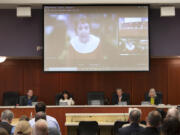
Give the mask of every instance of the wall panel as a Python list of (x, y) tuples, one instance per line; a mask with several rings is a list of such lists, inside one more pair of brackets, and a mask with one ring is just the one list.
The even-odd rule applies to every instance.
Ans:
[(152, 86), (163, 93), (164, 103), (169, 104), (180, 104), (180, 82), (179, 84), (180, 76), (180, 58), (151, 58), (150, 72), (60, 72), (51, 73), (47, 72), (43, 72), (42, 60), (8, 60), (5, 62), (0, 64), (0, 104), (2, 104), (2, 96), (3, 92), (8, 91), (17, 91), (21, 95), (25, 94), (27, 89), (34, 89), (34, 93), (39, 97), (39, 100), (43, 100), (48, 104), (55, 104), (55, 95), (59, 92), (64, 90), (68, 90), (74, 97), (77, 104), (87, 104), (87, 93), (91, 91), (104, 91), (106, 97), (110, 104), (111, 100), (112, 94), (116, 88), (122, 88), (123, 90), (131, 95), (131, 104), (140, 104), (144, 99), (144, 95)]
[(171, 104), (180, 104), (180, 61), (172, 60), (170, 64), (168, 66), (168, 103)]

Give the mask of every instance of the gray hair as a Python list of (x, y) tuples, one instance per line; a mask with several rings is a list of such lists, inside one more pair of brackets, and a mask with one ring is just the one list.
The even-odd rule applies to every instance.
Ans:
[(136, 108), (132, 109), (129, 115), (129, 118), (131, 122), (139, 123), (141, 115), (141, 110), (137, 109), (139, 108)]
[(1, 120), (5, 120), (12, 121), (12, 120), (14, 117), (14, 113), (10, 110), (4, 110), (1, 114)]
[(166, 117), (172, 117), (176, 118), (180, 120), (180, 114), (178, 110), (174, 107), (173, 107), (169, 109), (168, 110)]
[(150, 98), (150, 91), (154, 91), (155, 93), (155, 97), (157, 97), (157, 94), (155, 88), (150, 88), (148, 95)]

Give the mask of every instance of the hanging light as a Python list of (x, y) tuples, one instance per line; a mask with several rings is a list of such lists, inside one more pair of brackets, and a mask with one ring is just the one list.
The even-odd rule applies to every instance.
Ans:
[(6, 59), (8, 57), (4, 56), (0, 56), (0, 63), (3, 63)]

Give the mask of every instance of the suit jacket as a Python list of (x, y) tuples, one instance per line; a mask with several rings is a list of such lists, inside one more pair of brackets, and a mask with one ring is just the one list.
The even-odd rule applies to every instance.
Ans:
[[(157, 96), (155, 98), (155, 105), (157, 105), (161, 103), (161, 99)], [(145, 101), (149, 101), (150, 103), (151, 98), (148, 96), (146, 96)]]
[(142, 131), (141, 135), (160, 135), (160, 130), (154, 127), (148, 127), (143, 130), (145, 131)]
[[(115, 93), (112, 97), (112, 104), (115, 105), (119, 103), (118, 95), (116, 94)], [(123, 93), (122, 96), (121, 101), (126, 101), (128, 105), (129, 103), (129, 98), (127, 94)]]
[(10, 135), (11, 133), (11, 129), (12, 131), (13, 126), (6, 122), (0, 122), (0, 127), (4, 128), (9, 134)]
[(139, 135), (142, 131), (143, 133), (144, 128), (138, 125), (140, 124), (137, 123), (133, 123), (129, 126), (124, 128), (120, 128), (118, 132), (118, 135)]
[[(28, 105), (28, 98), (29, 97), (26, 96), (22, 97), (20, 104), (20, 105), (24, 106)], [(32, 96), (31, 99), (32, 102), (37, 102), (37, 96)]]

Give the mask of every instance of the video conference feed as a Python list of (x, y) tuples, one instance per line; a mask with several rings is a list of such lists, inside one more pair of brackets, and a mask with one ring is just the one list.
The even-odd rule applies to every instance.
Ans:
[(44, 9), (44, 71), (149, 71), (149, 46), (148, 23), (148, 6), (45, 6)]

